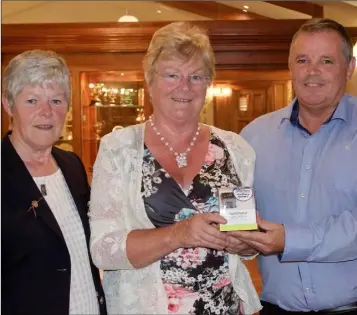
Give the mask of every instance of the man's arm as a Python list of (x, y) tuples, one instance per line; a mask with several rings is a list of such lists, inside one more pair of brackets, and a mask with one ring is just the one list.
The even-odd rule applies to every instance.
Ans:
[(331, 216), (324, 219), (317, 223), (289, 225), (284, 225), (271, 222), (258, 218), (259, 227), (264, 231), (256, 232), (243, 231), (235, 232), (235, 236), (264, 254), (268, 255), (273, 254), (281, 254), (280, 258), (282, 262), (296, 261), (317, 262), (339, 262), (353, 260), (357, 259), (357, 207), (354, 211), (343, 211), (340, 216)]

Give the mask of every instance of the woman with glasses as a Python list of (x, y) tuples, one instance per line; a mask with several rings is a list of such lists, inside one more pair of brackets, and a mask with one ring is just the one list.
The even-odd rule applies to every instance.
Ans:
[(200, 111), (204, 105), (207, 89), (213, 80), (215, 60), (208, 36), (200, 29), (185, 22), (175, 22), (160, 29), (154, 34), (144, 61), (145, 77), (154, 112), (146, 123), (129, 127), (113, 132), (102, 139), (94, 170), (90, 208), (90, 221), (92, 234), (91, 251), (94, 263), (104, 270), (104, 287), (110, 314), (252, 314), (261, 308), (259, 300), (247, 271), (241, 260), (254, 253), (231, 234), (219, 231), (217, 225), (227, 223), (218, 212), (217, 189), (221, 187), (252, 186), (255, 156), (254, 151), (239, 135), (199, 123)]

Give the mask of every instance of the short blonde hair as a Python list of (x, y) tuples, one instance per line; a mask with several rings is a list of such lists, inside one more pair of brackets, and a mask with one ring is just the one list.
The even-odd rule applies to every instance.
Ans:
[(10, 62), (5, 70), (3, 78), (3, 92), (4, 96), (8, 102), (9, 107), (13, 107), (17, 96), (27, 85), (38, 85), (45, 86), (55, 84), (62, 86), (65, 91), (65, 97), (69, 107), (71, 95), (70, 78), (70, 73), (65, 61), (59, 55), (52, 51), (34, 50), (28, 50), (14, 57)]
[(188, 22), (174, 22), (163, 27), (156, 31), (153, 36), (146, 54), (143, 61), (143, 65), (146, 83), (151, 84), (153, 78), (157, 61), (161, 58), (179, 57), (188, 61), (195, 56), (200, 56), (203, 60), (207, 74), (212, 81), (215, 74), (215, 59), (212, 47), (208, 36), (204, 30)]

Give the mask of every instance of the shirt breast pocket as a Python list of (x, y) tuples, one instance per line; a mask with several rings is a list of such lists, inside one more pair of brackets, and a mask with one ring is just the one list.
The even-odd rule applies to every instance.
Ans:
[(325, 168), (327, 171), (322, 174), (321, 179), (321, 185), (324, 186), (330, 199), (332, 203), (336, 203), (336, 207), (339, 208), (339, 211), (354, 209), (357, 211), (357, 156), (353, 157), (347, 154), (342, 154), (338, 160), (333, 163), (334, 166), (327, 169)]

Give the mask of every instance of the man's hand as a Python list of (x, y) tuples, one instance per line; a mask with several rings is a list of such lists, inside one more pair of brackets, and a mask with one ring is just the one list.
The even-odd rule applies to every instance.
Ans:
[(229, 231), (231, 232), (226, 232), (228, 236), (228, 245), (225, 249), (228, 253), (233, 254), (237, 254), (241, 256), (251, 256), (257, 254), (258, 252), (257, 250), (241, 240), (236, 236), (237, 231)]
[(257, 219), (258, 225), (261, 231), (238, 231), (234, 232), (234, 236), (251, 247), (266, 255), (277, 254), (284, 252), (285, 242), (285, 230), (283, 225), (276, 223), (264, 220), (258, 214)]

